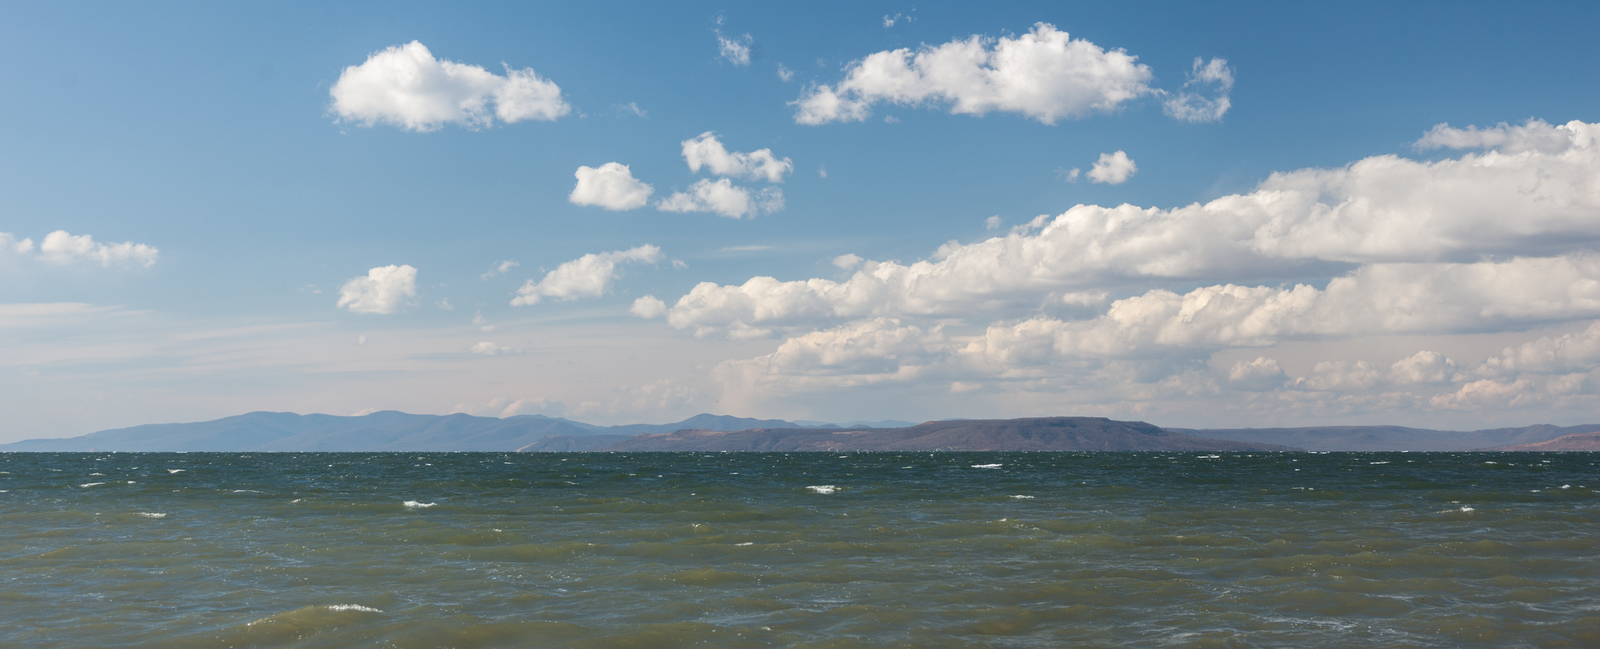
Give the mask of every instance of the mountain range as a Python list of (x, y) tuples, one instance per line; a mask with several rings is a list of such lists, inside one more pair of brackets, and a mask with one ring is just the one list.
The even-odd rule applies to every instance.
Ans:
[(384, 411), (361, 416), (256, 412), (206, 422), (145, 425), (102, 431), (74, 438), (28, 440), (0, 445), (0, 452), (34, 451), (45, 452), (125, 451), (167, 452), (466, 451), (525, 451), (529, 452), (758, 450), (765, 451), (840, 450), (1258, 450), (1363, 451), (1592, 450), (1600, 424), (1563, 427), (1547, 425), (1467, 431), (1446, 431), (1394, 426), (1335, 426), (1286, 428), (1184, 429), (1085, 417), (1059, 417), (998, 420), (946, 420), (916, 424), (894, 420), (842, 425), (702, 414), (675, 423), (602, 426), (561, 418), (532, 415), (498, 418), (467, 415), (421, 415)]

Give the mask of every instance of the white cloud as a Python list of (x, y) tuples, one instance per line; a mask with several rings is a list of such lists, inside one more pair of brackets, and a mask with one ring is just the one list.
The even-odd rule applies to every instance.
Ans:
[(784, 208), (784, 199), (781, 189), (770, 187), (754, 192), (746, 188), (734, 186), (728, 178), (714, 180), (702, 179), (691, 185), (687, 192), (676, 192), (655, 204), (658, 210), (672, 212), (708, 212), (735, 219), (780, 211)]
[(389, 266), (371, 268), (367, 276), (351, 279), (341, 287), (337, 307), (347, 307), (351, 313), (391, 314), (403, 306), (415, 304), (417, 294), (416, 285), (417, 269), (409, 265)]
[(865, 120), (874, 103), (888, 102), (900, 105), (948, 104), (952, 113), (982, 115), (992, 111), (1019, 113), (1050, 125), (1057, 120), (1113, 111), (1128, 101), (1150, 93), (1151, 70), (1121, 49), (1107, 51), (1084, 39), (1074, 40), (1050, 24), (1039, 23), (1028, 33), (991, 39), (978, 35), (936, 46), (876, 52), (853, 64), (838, 85), (810, 85), (794, 103), (798, 108), (795, 119), (802, 124)]
[(515, 69), (505, 65), (505, 75), (497, 75), (479, 66), (438, 59), (418, 41), (372, 53), (364, 63), (345, 68), (331, 90), (332, 110), (342, 119), (366, 126), (386, 124), (413, 131), (433, 131), (448, 123), (471, 128), (487, 127), (498, 121), (510, 123), (526, 120), (555, 120), (571, 111), (556, 84), (540, 77), (531, 69)]
[(717, 370), (724, 382), (735, 383), (756, 391), (771, 389), (785, 391), (818, 387), (845, 387), (889, 381), (904, 381), (919, 377), (932, 365), (941, 362), (947, 346), (943, 332), (938, 329), (927, 330), (885, 317), (851, 323), (786, 339), (772, 354), (746, 360), (725, 362)]
[(105, 268), (114, 265), (135, 264), (148, 268), (159, 259), (159, 249), (148, 245), (126, 242), (109, 244), (96, 242), (90, 235), (73, 235), (61, 229), (48, 234), (36, 245), (31, 238), (18, 238), (10, 233), (0, 232), (0, 253), (7, 253), (60, 265), (66, 265), (81, 262), (97, 262)]
[(985, 229), (990, 231), (998, 229), (1002, 225), (1003, 221), (998, 215), (994, 215), (987, 218), (984, 223)]
[(1112, 154), (1102, 153), (1086, 175), (1092, 182), (1109, 184), (1114, 185), (1123, 183), (1137, 171), (1137, 165), (1124, 151), (1119, 150)]
[(632, 176), (629, 166), (610, 161), (596, 168), (581, 165), (575, 173), (577, 184), (569, 196), (570, 203), (585, 206), (595, 206), (614, 211), (626, 211), (644, 206), (653, 192), (653, 186), (637, 180)]
[[(1499, 355), (1489, 358), (1476, 370), (1478, 374), (1491, 377), (1514, 377), (1524, 373), (1560, 374), (1577, 371), (1589, 371), (1600, 367), (1600, 322), (1595, 322), (1583, 331), (1555, 337), (1542, 337), (1515, 347), (1505, 348)], [(1553, 278), (1552, 281), (1560, 281), (1564, 278)]]
[(518, 348), (500, 346), (491, 342), (484, 341), (475, 344), (470, 347), (469, 352), (475, 354), (491, 356), (498, 355), (520, 354), (522, 350)]
[(518, 262), (511, 260), (504, 260), (493, 267), (488, 271), (480, 275), (480, 279), (486, 281), (500, 275), (504, 274), (513, 268), (520, 266)]
[[(945, 244), (930, 259), (909, 264), (868, 261), (844, 283), (820, 278), (791, 282), (758, 276), (737, 287), (703, 283), (679, 300), (667, 318), (676, 326), (725, 326), (731, 322), (789, 324), (852, 317), (993, 313), (1036, 305), (1041, 293), (1132, 279), (1150, 280), (1237, 277), (1304, 277), (1307, 269), (1335, 264), (1431, 262), (1496, 255), (1528, 255), (1513, 265), (1449, 266), (1458, 274), (1474, 268), (1500, 273), (1544, 264), (1577, 280), (1588, 276), (1586, 256), (1539, 261), (1531, 258), (1600, 242), (1600, 126), (1574, 122), (1555, 128), (1569, 139), (1561, 152), (1484, 153), (1428, 163), (1380, 155), (1338, 169), (1308, 169), (1271, 175), (1252, 192), (1173, 209), (1079, 205), (1056, 217), (1041, 217), (1002, 236), (966, 244)], [(1568, 286), (1555, 277), (1518, 276), (1538, 293)]]
[(1310, 390), (1348, 392), (1369, 389), (1381, 380), (1382, 374), (1366, 360), (1359, 360), (1354, 362), (1338, 361), (1328, 361), (1316, 363), (1310, 374), (1295, 381), (1297, 387)]
[(642, 118), (647, 118), (648, 114), (645, 110), (638, 106), (636, 102), (630, 102), (626, 104), (617, 104), (616, 106), (619, 112), (630, 114)]
[(1387, 376), (1392, 383), (1404, 385), (1415, 384), (1445, 384), (1451, 382), (1457, 375), (1457, 367), (1454, 361), (1438, 352), (1424, 350), (1393, 363)]
[(1239, 361), (1230, 368), (1228, 375), (1229, 383), (1239, 389), (1255, 392), (1267, 391), (1281, 387), (1289, 380), (1275, 359), (1259, 357), (1252, 361)]
[(719, 48), (719, 56), (737, 66), (749, 66), (751, 59), (751, 44), (753, 40), (749, 34), (733, 38), (725, 37), (719, 30), (716, 34)]
[(657, 263), (664, 258), (658, 247), (646, 244), (626, 250), (587, 254), (579, 258), (562, 264), (537, 283), (530, 279), (516, 292), (518, 296), (511, 301), (512, 306), (536, 305), (546, 297), (564, 301), (587, 297), (598, 297), (607, 293), (616, 279), (620, 276), (617, 265), (624, 262), (643, 263)]
[(1203, 63), (1201, 58), (1196, 57), (1184, 88), (1194, 86), (1209, 86), (1215, 89), (1211, 98), (1184, 89), (1163, 102), (1165, 113), (1181, 121), (1200, 123), (1220, 121), (1231, 106), (1229, 94), (1234, 83), (1234, 76), (1225, 59), (1215, 58)]
[[(1443, 148), (1460, 149), (1492, 149), (1511, 154), (1534, 152), (1549, 154), (1560, 153), (1572, 146), (1573, 137), (1584, 123), (1574, 122), (1561, 126), (1553, 126), (1542, 120), (1531, 119), (1519, 126), (1510, 126), (1504, 121), (1494, 127), (1483, 129), (1471, 126), (1465, 129), (1455, 129), (1444, 123), (1436, 125), (1414, 144), (1415, 148), (1422, 150)], [(1591, 131), (1589, 137), (1595, 137)]]
[(785, 175), (793, 173), (794, 165), (788, 157), (778, 159), (767, 147), (750, 153), (729, 152), (717, 138), (713, 131), (707, 131), (696, 137), (681, 142), (683, 156), (692, 172), (699, 172), (703, 166), (715, 175), (753, 180), (765, 180), (771, 183), (782, 183)]
[(791, 81), (794, 75), (794, 71), (781, 64), (780, 63), (777, 69), (777, 74), (780, 80), (784, 82)]
[(629, 313), (637, 317), (644, 319), (653, 319), (661, 316), (666, 312), (667, 308), (665, 302), (651, 295), (647, 295), (636, 299), (630, 308)]
[(848, 270), (856, 267), (863, 263), (863, 258), (853, 253), (847, 253), (836, 257), (832, 259), (832, 264), (839, 268)]
[(1075, 167), (1070, 169), (1067, 169), (1059, 166), (1056, 172), (1059, 177), (1066, 182), (1075, 183), (1081, 174), (1081, 169)]

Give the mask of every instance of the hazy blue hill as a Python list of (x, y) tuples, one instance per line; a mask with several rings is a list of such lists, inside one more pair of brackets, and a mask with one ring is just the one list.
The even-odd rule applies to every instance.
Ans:
[[(667, 432), (689, 428), (741, 429), (762, 426), (795, 426), (791, 422), (702, 414), (674, 424), (638, 424), (608, 427), (537, 415), (497, 418), (466, 415), (417, 415), (394, 411), (383, 411), (361, 416), (257, 412), (205, 422), (144, 425), (98, 432), (74, 438), (27, 440), (0, 446), (0, 451), (79, 452), (84, 451), (213, 452), (378, 451), (512, 451), (536, 446), (549, 436), (566, 440), (547, 444), (550, 450), (569, 451), (597, 448), (640, 432)], [(603, 441), (584, 439), (593, 436), (603, 437)]]
[(700, 414), (680, 422), (656, 425), (648, 424), (634, 424), (608, 427), (602, 431), (607, 434), (635, 435), (642, 434), (665, 433), (681, 430), (694, 429), (725, 431), (778, 427), (789, 428), (798, 427), (795, 423), (783, 420), (763, 420), (722, 415)]
[(1446, 431), (1395, 426), (1336, 426), (1289, 428), (1193, 429), (1171, 428), (1167, 430), (1210, 438), (1268, 443), (1300, 447), (1312, 451), (1464, 451), (1540, 442), (1571, 434), (1600, 431), (1600, 423), (1565, 427), (1540, 424), (1523, 427), (1488, 429), (1469, 431)]
[(1165, 430), (1143, 422), (1129, 422), (1090, 417), (1052, 417), (1003, 420), (963, 420), (930, 422), (902, 428), (815, 429), (777, 428), (730, 431), (690, 430), (659, 434), (642, 434), (603, 448), (608, 451), (749, 451), (772, 452), (805, 451), (1119, 451), (1150, 450), (1239, 451), (1280, 451), (1296, 449), (1272, 444), (1209, 439)]

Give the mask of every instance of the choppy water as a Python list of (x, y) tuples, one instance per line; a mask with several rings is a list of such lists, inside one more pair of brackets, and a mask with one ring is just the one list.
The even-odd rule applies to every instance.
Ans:
[(23, 647), (958, 647), (1464, 647), (1600, 647), (1600, 454), (1241, 453), (459, 454), (0, 454), (0, 645)]

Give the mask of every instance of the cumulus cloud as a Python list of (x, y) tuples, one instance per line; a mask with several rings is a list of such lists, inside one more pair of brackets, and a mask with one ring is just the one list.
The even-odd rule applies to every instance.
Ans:
[(726, 177), (715, 180), (702, 179), (691, 185), (687, 192), (676, 192), (656, 203), (657, 210), (672, 212), (705, 212), (736, 219), (780, 211), (784, 208), (784, 198), (781, 189), (773, 187), (764, 188), (758, 191), (736, 186)]
[(1583, 331), (1555, 337), (1546, 336), (1514, 347), (1505, 348), (1499, 355), (1489, 358), (1476, 370), (1477, 374), (1495, 378), (1514, 377), (1524, 373), (1564, 374), (1571, 372), (1585, 372), (1600, 368), (1600, 322), (1595, 322)]
[(1092, 182), (1116, 185), (1124, 182), (1137, 172), (1137, 165), (1124, 151), (1119, 150), (1111, 154), (1102, 153), (1086, 175)]
[(914, 52), (905, 48), (874, 53), (852, 64), (838, 84), (809, 86), (796, 101), (796, 123), (807, 124), (865, 120), (873, 104), (884, 102), (907, 106), (948, 105), (953, 114), (983, 115), (992, 111), (1018, 113), (1045, 123), (1114, 111), (1127, 101), (1152, 93), (1150, 69), (1121, 49), (1108, 51), (1084, 39), (1073, 39), (1050, 24), (1039, 23), (1028, 33), (991, 39), (978, 35), (937, 46), (924, 45)]
[(860, 265), (864, 261), (862, 257), (852, 253), (847, 253), (836, 257), (832, 259), (832, 264), (837, 267), (846, 270), (854, 268)]
[(569, 196), (570, 203), (585, 206), (595, 206), (614, 211), (626, 211), (644, 206), (653, 192), (653, 187), (634, 178), (629, 167), (613, 161), (596, 168), (581, 165), (575, 173), (577, 184)]
[[(1229, 94), (1234, 83), (1233, 71), (1228, 67), (1226, 59), (1214, 58), (1204, 63), (1197, 57), (1182, 91), (1171, 96), (1164, 103), (1164, 110), (1166, 114), (1181, 121), (1200, 123), (1220, 121), (1231, 106)], [(1189, 91), (1190, 87), (1209, 87), (1213, 89), (1212, 97)]]
[(736, 66), (748, 66), (751, 61), (751, 45), (754, 39), (748, 34), (738, 37), (728, 38), (719, 31), (716, 33), (720, 57)]
[(1423, 150), (1443, 148), (1458, 149), (1492, 149), (1511, 154), (1534, 152), (1550, 154), (1559, 153), (1570, 147), (1575, 126), (1583, 123), (1577, 122), (1562, 126), (1554, 126), (1542, 120), (1531, 119), (1520, 126), (1510, 126), (1504, 122), (1486, 129), (1469, 126), (1465, 129), (1452, 128), (1446, 123), (1437, 124), (1413, 145), (1416, 149)]
[(786, 339), (774, 353), (751, 359), (724, 363), (717, 369), (722, 379), (756, 389), (771, 388), (785, 390), (820, 386), (839, 387), (913, 379), (925, 373), (929, 366), (940, 363), (948, 348), (943, 332), (937, 328), (928, 330), (887, 318), (875, 318), (851, 323)]
[(579, 258), (562, 264), (537, 283), (530, 279), (516, 291), (517, 297), (511, 301), (511, 305), (518, 306), (537, 304), (545, 298), (567, 301), (585, 297), (598, 297), (607, 293), (620, 275), (617, 266), (622, 263), (657, 263), (665, 258), (658, 247), (646, 244), (626, 250), (587, 254)]
[(1457, 374), (1458, 369), (1454, 361), (1440, 353), (1428, 350), (1423, 350), (1393, 364), (1388, 373), (1389, 380), (1396, 384), (1443, 384), (1451, 382)]
[[(1381, 155), (1335, 169), (1308, 169), (1272, 175), (1252, 192), (1173, 209), (1079, 205), (1056, 217), (1041, 217), (999, 236), (971, 243), (944, 245), (929, 259), (907, 264), (867, 260), (849, 280), (812, 279), (788, 282), (757, 276), (740, 285), (700, 284), (676, 302), (667, 319), (678, 327), (768, 323), (786, 325), (870, 316), (957, 315), (974, 312), (1000, 313), (1037, 304), (1042, 293), (1120, 282), (1235, 277), (1303, 277), (1308, 268), (1374, 264), (1367, 274), (1421, 272), (1419, 276), (1398, 279), (1423, 285), (1438, 271), (1466, 280), (1481, 273), (1504, 278), (1512, 294), (1525, 284), (1533, 295), (1570, 287), (1582, 292), (1592, 261), (1584, 255), (1533, 258), (1600, 242), (1600, 126), (1575, 122), (1552, 128), (1568, 138), (1560, 152), (1483, 153), (1429, 163)], [(1485, 255), (1523, 255), (1510, 264), (1435, 264)], [(1549, 317), (1582, 317), (1576, 301), (1553, 300)], [(1559, 274), (1544, 279), (1517, 271), (1534, 267)], [(1503, 315), (1491, 308), (1482, 323)], [(1463, 314), (1444, 303), (1440, 313)], [(1465, 303), (1483, 304), (1470, 295)], [(1445, 282), (1440, 291), (1455, 293)]]
[(767, 148), (748, 153), (728, 151), (711, 130), (696, 137), (681, 142), (683, 156), (692, 172), (698, 172), (704, 167), (714, 175), (765, 181), (772, 183), (782, 183), (785, 175), (791, 174), (795, 167), (788, 157), (779, 159)]
[(653, 319), (661, 316), (666, 312), (667, 308), (665, 302), (651, 295), (646, 295), (636, 299), (628, 312), (636, 317), (644, 319)]
[(134, 264), (149, 268), (159, 259), (159, 249), (148, 245), (130, 242), (114, 243), (98, 243), (89, 235), (73, 235), (61, 229), (46, 235), (38, 245), (30, 238), (19, 238), (12, 233), (0, 232), (0, 252), (60, 265), (67, 265), (80, 262), (96, 262), (105, 267)]
[(389, 266), (371, 268), (367, 276), (351, 279), (341, 287), (337, 307), (347, 307), (351, 313), (391, 314), (403, 306), (415, 305), (417, 294), (416, 283), (417, 269), (409, 265)]
[(343, 120), (366, 126), (386, 124), (413, 131), (434, 131), (448, 123), (475, 129), (493, 125), (497, 121), (511, 123), (527, 120), (554, 120), (570, 112), (571, 108), (562, 97), (560, 88), (553, 82), (538, 76), (531, 68), (515, 69), (506, 64), (504, 75), (497, 75), (479, 66), (438, 59), (418, 41), (373, 52), (363, 64), (346, 67), (330, 90), (333, 112)]
[(1239, 361), (1230, 368), (1228, 375), (1229, 382), (1238, 389), (1257, 392), (1275, 389), (1284, 385), (1289, 380), (1275, 359), (1259, 357), (1252, 361)]

